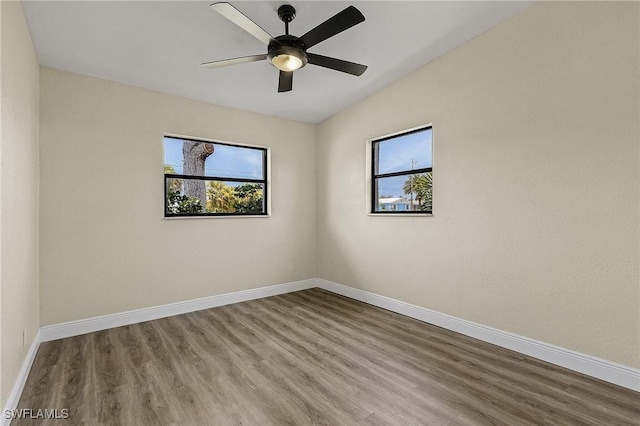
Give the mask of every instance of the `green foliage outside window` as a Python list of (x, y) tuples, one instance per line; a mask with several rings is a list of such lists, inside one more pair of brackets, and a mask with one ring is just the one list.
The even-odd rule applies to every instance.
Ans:
[(168, 193), (167, 207), (169, 212), (174, 214), (179, 213), (198, 213), (202, 211), (202, 205), (199, 199), (195, 197), (190, 197), (183, 195), (181, 195), (179, 191), (172, 191)]
[(433, 177), (432, 172), (422, 174), (412, 175), (405, 181), (403, 188), (404, 193), (408, 195), (414, 194), (419, 206), (419, 209), (423, 211), (432, 211), (432, 197)]

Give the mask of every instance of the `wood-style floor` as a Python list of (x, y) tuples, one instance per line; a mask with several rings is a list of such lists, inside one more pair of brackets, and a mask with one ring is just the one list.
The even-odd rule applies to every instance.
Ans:
[(550, 364), (319, 289), (315, 289), (231, 305), (45, 343), (41, 345), (17, 408), (70, 410), (68, 421), (14, 420), (13, 425), (41, 424), (132, 425), (409, 425), (640, 425), (640, 394)]

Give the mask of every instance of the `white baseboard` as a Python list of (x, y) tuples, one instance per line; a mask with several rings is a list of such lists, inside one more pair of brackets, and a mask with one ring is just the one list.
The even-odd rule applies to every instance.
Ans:
[(30, 371), (38, 350), (41, 340), (41, 332), (40, 328), (36, 333), (29, 349), (10, 393), (5, 403), (0, 419), (0, 424), (4, 426), (9, 426), (11, 422), (11, 418), (7, 418), (13, 410), (15, 410), (17, 406)]
[(240, 302), (308, 289), (316, 287), (316, 279), (309, 279), (300, 281), (275, 285), (196, 299), (113, 314), (62, 323), (41, 327), (41, 341), (44, 342), (88, 333), (157, 319)]
[(485, 326), (390, 298), (322, 279), (317, 279), (317, 286), (323, 289), (413, 318), (465, 335), (545, 361), (575, 371), (630, 389), (640, 392), (640, 370), (618, 364), (532, 339)]

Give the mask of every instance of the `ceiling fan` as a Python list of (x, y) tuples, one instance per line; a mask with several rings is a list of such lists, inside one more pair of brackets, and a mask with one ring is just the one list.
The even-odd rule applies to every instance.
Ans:
[(287, 4), (280, 6), (277, 12), (279, 17), (285, 23), (285, 35), (273, 37), (232, 5), (226, 2), (212, 3), (211, 8), (262, 42), (267, 46), (267, 53), (224, 60), (203, 63), (202, 67), (215, 68), (244, 63), (267, 60), (274, 66), (279, 69), (279, 77), (278, 92), (292, 91), (293, 77), (293, 72), (309, 64), (315, 65), (358, 76), (365, 72), (367, 66), (331, 57), (324, 56), (308, 52), (307, 49), (366, 20), (361, 12), (353, 6), (348, 7), (306, 33), (300, 37), (289, 34), (289, 24), (296, 16), (295, 8)]

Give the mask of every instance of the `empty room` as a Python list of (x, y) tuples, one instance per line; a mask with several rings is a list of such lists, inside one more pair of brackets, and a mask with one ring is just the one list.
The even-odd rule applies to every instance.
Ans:
[(0, 0), (0, 393), (4, 425), (640, 425), (640, 1), (591, 1), (34, 1)]

